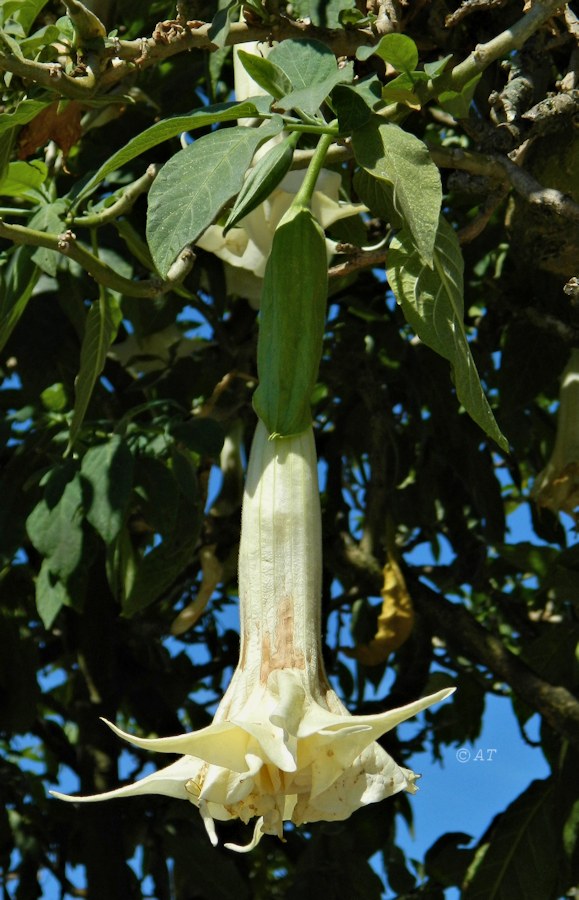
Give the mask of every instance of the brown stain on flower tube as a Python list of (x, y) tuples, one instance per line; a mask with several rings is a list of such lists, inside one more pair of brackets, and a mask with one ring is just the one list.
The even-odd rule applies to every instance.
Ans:
[(294, 602), (292, 597), (285, 597), (280, 602), (276, 617), (274, 634), (264, 631), (262, 639), (262, 654), (260, 672), (260, 681), (265, 684), (269, 675), (274, 670), (287, 668), (304, 670), (306, 666), (303, 649), (295, 648), (295, 627)]

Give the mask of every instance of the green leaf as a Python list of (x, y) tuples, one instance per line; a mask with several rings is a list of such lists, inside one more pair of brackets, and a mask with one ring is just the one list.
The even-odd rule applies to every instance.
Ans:
[(339, 24), (343, 26), (352, 26), (360, 28), (365, 27), (372, 24), (375, 19), (375, 17), (366, 16), (356, 8), (347, 8), (339, 10), (339, 17), (338, 15)]
[[(65, 202), (61, 198), (53, 203), (42, 205), (36, 214), (29, 221), (29, 227), (34, 229), (52, 234), (61, 234), (67, 229), (63, 218), (65, 211)], [(56, 251), (41, 247), (37, 247), (32, 254), (32, 259), (41, 270), (51, 277), (56, 277), (58, 266), (62, 256)]]
[(381, 95), (381, 84), (378, 78), (372, 77), (355, 86), (339, 84), (333, 89), (331, 98), (333, 107), (337, 117), (341, 134), (348, 134), (366, 125), (371, 119), (372, 111), (382, 104)]
[(231, 22), (233, 17), (240, 7), (239, 0), (231, 0), (231, 2), (224, 7), (218, 10), (213, 19), (209, 29), (208, 36), (212, 43), (221, 50), (224, 46), (230, 30)]
[(421, 257), (428, 265), (432, 265), (434, 248), (442, 199), (442, 189), (439, 171), (431, 159), (424, 143), (395, 124), (383, 122), (375, 115), (368, 124), (354, 132), (351, 139), (357, 163), (374, 177), (392, 186), (394, 208), (411, 234)]
[(397, 211), (394, 203), (392, 186), (388, 183), (372, 176), (365, 169), (359, 169), (355, 173), (353, 182), (355, 190), (361, 200), (374, 215), (388, 223), (394, 228), (399, 229), (403, 227), (403, 221)]
[[(42, 263), (46, 271), (52, 272), (52, 266), (56, 267), (58, 256), (57, 252), (31, 246), (21, 246), (16, 249), (4, 273), (0, 273), (0, 350), (4, 347), (25, 310), (38, 280), (40, 274), (38, 262)], [(30, 220), (30, 227), (46, 230), (56, 227), (58, 212), (62, 207), (62, 201), (41, 207)]]
[(87, 494), (85, 516), (88, 521), (108, 545), (116, 538), (123, 524), (131, 492), (133, 477), (133, 457), (125, 441), (118, 435), (113, 435), (107, 443), (92, 447), (86, 452), (81, 465), (81, 477), (91, 486)]
[(579, 625), (570, 622), (560, 623), (555, 622), (549, 625), (547, 629), (539, 636), (526, 644), (522, 653), (521, 657), (528, 666), (546, 681), (552, 684), (565, 685), (574, 692), (579, 685), (579, 660), (576, 655), (579, 647)]
[[(81, 479), (76, 475), (66, 483), (56, 505), (49, 505), (45, 496), (31, 513), (26, 522), (27, 532), (34, 547), (47, 559), (50, 572), (65, 582), (77, 568), (81, 561), (83, 545), (82, 510), (83, 497)], [(67, 473), (63, 474), (64, 466), (52, 471), (51, 480), (58, 480), (62, 477), (68, 477)], [(50, 491), (48, 484), (46, 492)]]
[(70, 429), (68, 451), (71, 449), (84, 419), (96, 380), (103, 370), (108, 351), (116, 336), (122, 317), (119, 299), (109, 292), (104, 292), (92, 305), (87, 316), (84, 335), (80, 353), (80, 368), (75, 383), (75, 404)]
[(273, 97), (278, 99), (290, 92), (292, 88), (291, 83), (282, 70), (269, 59), (256, 54), (251, 54), (241, 49), (237, 51), (239, 60), (250, 77), (262, 88)]
[(170, 428), (170, 432), (174, 439), (196, 453), (213, 457), (218, 457), (223, 446), (225, 435), (223, 428), (214, 418), (200, 417), (188, 421), (174, 424)]
[(53, 102), (53, 99), (45, 101), (35, 100), (25, 100), (21, 101), (16, 109), (10, 113), (5, 112), (0, 115), (0, 135), (7, 131), (19, 126), (26, 124), (36, 117), (40, 112)]
[(471, 836), (462, 832), (449, 832), (439, 837), (426, 853), (424, 862), (426, 874), (436, 882), (448, 887), (453, 885), (461, 886), (465, 876), (468, 866), (472, 862), (475, 850), (471, 849), (464, 849), (464, 845), (468, 845), (472, 840)]
[(554, 806), (554, 786), (552, 778), (544, 781), (535, 781), (505, 810), (492, 831), (492, 839), (484, 854), (477, 855), (467, 874), (466, 888), (463, 893), (464, 900), (512, 900), (516, 898), (554, 898), (558, 877), (557, 859), (560, 853), (560, 832), (561, 824), (557, 819)]
[(231, 102), (204, 107), (186, 115), (181, 115), (160, 121), (139, 134), (109, 158), (86, 183), (75, 198), (76, 204), (90, 194), (100, 182), (117, 169), (154, 147), (184, 132), (245, 117), (254, 117), (259, 113), (254, 102), (245, 101), (241, 103)]
[(312, 84), (324, 82), (328, 78), (337, 70), (337, 64), (334, 54), (326, 45), (314, 40), (297, 41), (293, 40), (286, 40), (274, 47), (267, 58), (278, 67), (286, 76), (293, 90), (302, 90)]
[(272, 50), (268, 58), (269, 62), (276, 65), (285, 75), (294, 89), (277, 101), (276, 108), (287, 110), (294, 108), (301, 109), (307, 114), (314, 115), (335, 86), (339, 83), (351, 81), (353, 77), (353, 68), (351, 63), (339, 69), (333, 52), (326, 46), (316, 41), (297, 41), (289, 40), (281, 43)]
[(136, 459), (135, 480), (135, 491), (139, 498), (139, 504), (142, 508), (142, 514), (145, 520), (156, 532), (167, 535), (173, 530), (177, 511), (179, 493), (177, 483), (173, 474), (162, 461), (151, 457), (140, 457)]
[(288, 172), (292, 162), (295, 143), (295, 136), (291, 136), (270, 148), (250, 171), (237, 198), (224, 226), (224, 234), (265, 200), (279, 184)]
[(195, 241), (214, 220), (222, 208), (242, 187), (245, 173), (259, 145), (282, 130), (284, 121), (277, 116), (259, 128), (233, 127), (208, 134), (173, 156), (164, 166), (150, 190), (147, 223), (147, 236), (152, 256), (159, 272), (165, 277), (171, 265), (184, 246)]
[(36, 604), (38, 613), (46, 629), (50, 629), (62, 607), (70, 604), (69, 594), (64, 583), (50, 571), (50, 560), (45, 559), (42, 564), (36, 582)]
[(25, 310), (39, 276), (39, 269), (34, 263), (33, 259), (35, 248), (31, 246), (21, 246), (16, 249), (5, 271), (0, 274), (0, 350), (4, 347)]
[(477, 85), (483, 73), (479, 73), (464, 86), (460, 92), (450, 90), (441, 92), (438, 96), (438, 100), (443, 109), (457, 119), (468, 118), (471, 105)]
[(196, 503), (198, 499), (198, 494), (197, 471), (192, 453), (183, 447), (173, 446), (171, 454), (171, 463), (174, 476), (180, 492), (187, 502), (192, 505)]
[(19, 161), (10, 163), (4, 176), (0, 182), (0, 195), (27, 199), (35, 203), (42, 199), (40, 188), (46, 180), (48, 170), (44, 162), (40, 160), (33, 160), (29, 162)]
[(201, 518), (200, 511), (185, 500), (179, 507), (174, 532), (151, 550), (143, 559), (138, 567), (132, 588), (123, 601), (123, 612), (129, 616), (141, 611), (160, 597), (174, 582), (192, 560), (199, 537)]
[(403, 73), (390, 81), (382, 88), (382, 100), (389, 103), (396, 102), (400, 102), (405, 103), (413, 108), (419, 108), (422, 104), (422, 100), (416, 92), (416, 87), (419, 82), (424, 82), (428, 81), (428, 76), (422, 72), (415, 72), (411, 73)]
[(387, 257), (387, 271), (390, 284), (407, 320), (422, 341), (450, 362), (458, 399), (477, 424), (504, 449), (508, 449), (508, 443), (499, 428), (483, 391), (466, 336), (464, 323), (463, 286), (463, 259), (455, 232), (441, 216), (433, 258), (434, 268), (430, 269), (422, 261), (408, 234), (402, 232), (393, 241)]
[(22, 27), (24, 34), (28, 34), (30, 29), (43, 7), (47, 4), (48, 0), (4, 0), (3, 7), (4, 5), (3, 13), (6, 19), (9, 17), (17, 21)]
[(303, 432), (311, 422), (311, 395), (317, 378), (325, 323), (328, 277), (326, 244), (323, 231), (308, 209), (292, 207), (282, 219), (275, 233), (265, 272), (261, 298), (258, 346), (258, 364), (259, 384), (253, 396), (254, 408), (271, 434), (286, 436)]
[[(0, 42), (4, 44), (10, 54), (19, 60), (23, 60), (23, 54), (20, 48), (19, 42), (12, 37), (13, 36), (6, 31), (0, 28)], [(19, 34), (22, 34), (21, 30)]]
[(417, 46), (411, 38), (403, 34), (391, 33), (383, 36), (378, 44), (374, 47), (364, 46), (358, 48), (356, 52), (357, 59), (364, 61), (373, 55), (377, 55), (399, 72), (411, 72), (416, 69), (419, 58)]
[(424, 72), (433, 80), (443, 72), (447, 64), (452, 58), (452, 53), (440, 59), (430, 62), (424, 63)]
[(66, 409), (68, 402), (66, 392), (62, 383), (58, 382), (51, 385), (44, 389), (40, 394), (40, 398), (45, 409), (51, 412), (61, 412)]
[(348, 63), (323, 81), (305, 88), (291, 92), (276, 102), (275, 108), (285, 110), (297, 109), (311, 115), (315, 115), (322, 104), (337, 85), (344, 82), (351, 82), (353, 78), (353, 69), (352, 64)]
[(8, 167), (12, 157), (12, 153), (16, 136), (19, 128), (15, 127), (7, 130), (2, 130), (0, 133), (0, 182), (8, 171)]
[(20, 42), (20, 46), (25, 57), (32, 58), (50, 44), (61, 42), (65, 37), (59, 27), (54, 24), (48, 24), (32, 33), (31, 35)]

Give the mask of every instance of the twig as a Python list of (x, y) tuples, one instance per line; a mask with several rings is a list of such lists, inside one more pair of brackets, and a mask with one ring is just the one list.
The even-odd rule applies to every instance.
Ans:
[(60, 235), (51, 234), (13, 224), (8, 224), (0, 219), (0, 237), (11, 241), (16, 244), (43, 247), (57, 252), (76, 261), (100, 284), (128, 296), (153, 298), (167, 292), (180, 283), (190, 270), (195, 260), (195, 256), (191, 248), (185, 248), (171, 268), (165, 281), (156, 277), (140, 281), (134, 281), (118, 274), (89, 251), (76, 242), (76, 236), (70, 230)]
[[(326, 164), (335, 164), (347, 161), (353, 157), (353, 151), (349, 142), (342, 144), (333, 144), (327, 151), (325, 159)], [(307, 168), (312, 158), (314, 150), (295, 150), (293, 157), (291, 168), (299, 170)]]
[(506, 196), (508, 192), (508, 187), (503, 184), (494, 191), (488, 196), (482, 209), (474, 219), (458, 231), (458, 238), (461, 245), (469, 243), (478, 237), (487, 225), (495, 211)]
[(19, 58), (14, 55), (0, 51), (0, 71), (8, 71), (26, 80), (31, 81), (59, 95), (72, 99), (86, 99), (92, 97), (96, 90), (96, 81), (92, 71), (78, 77), (73, 77), (66, 74), (62, 66), (58, 63), (42, 63), (24, 58)]
[(484, 175), (500, 183), (507, 183), (533, 206), (548, 208), (555, 213), (574, 222), (579, 222), (579, 205), (567, 195), (558, 190), (544, 187), (529, 173), (522, 169), (506, 157), (463, 150), (459, 148), (446, 148), (430, 146), (429, 151), (433, 160), (439, 167), (465, 170), (473, 174)]
[(521, 47), (563, 4), (560, 0), (535, 0), (530, 11), (510, 27), (486, 43), (477, 45), (465, 60), (453, 68), (445, 78), (445, 88), (458, 91), (495, 61), (500, 58)]
[[(116, 58), (108, 71), (104, 74), (102, 82), (104, 87), (116, 83), (137, 67), (144, 69), (189, 49), (213, 50), (217, 49), (209, 37), (211, 23), (191, 21), (184, 26), (177, 22), (166, 22), (157, 27), (155, 34), (149, 38), (140, 38), (130, 41), (118, 41), (115, 50)], [(317, 40), (329, 46), (337, 56), (354, 56), (358, 47), (376, 44), (376, 37), (370, 29), (332, 29), (319, 27), (303, 21), (296, 21), (281, 15), (278, 21), (269, 25), (257, 23), (238, 22), (232, 24), (226, 40), (226, 45), (235, 45), (251, 41)]]
[(373, 267), (384, 263), (386, 259), (386, 248), (381, 248), (380, 250), (367, 252), (361, 251), (350, 256), (345, 261), (335, 265), (330, 268), (328, 274), (330, 278), (342, 277), (360, 269)]
[(446, 16), (445, 21), (445, 27), (449, 28), (453, 27), (469, 15), (476, 12), (486, 11), (494, 9), (498, 9), (505, 5), (508, 0), (463, 0), (461, 6), (454, 12)]
[(99, 212), (71, 219), (71, 224), (77, 227), (99, 227), (116, 219), (130, 210), (139, 196), (148, 191), (161, 168), (152, 163), (147, 169), (145, 174), (127, 187), (120, 198), (110, 206)]
[(484, 665), (498, 677), (508, 683), (516, 694), (544, 717), (545, 721), (557, 732), (579, 747), (579, 701), (565, 687), (552, 685), (539, 676), (505, 646), (502, 640), (480, 625), (465, 607), (451, 603), (435, 591), (416, 580), (412, 585), (412, 594), (421, 613), (435, 633), (441, 634), (450, 646), (459, 647), (462, 654), (467, 653), (471, 659)]

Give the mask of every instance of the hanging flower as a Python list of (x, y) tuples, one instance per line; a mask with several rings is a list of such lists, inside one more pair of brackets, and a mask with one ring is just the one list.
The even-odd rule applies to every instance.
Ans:
[[(197, 241), (197, 246), (218, 256), (225, 264), (225, 273), (228, 292), (245, 297), (255, 308), (259, 303), (263, 276), (277, 225), (288, 210), (303, 181), (305, 171), (296, 170), (288, 173), (267, 199), (225, 234), (221, 225), (211, 225)], [(339, 173), (323, 169), (318, 179), (311, 206), (313, 214), (325, 231), (338, 220), (355, 216), (366, 209), (363, 205), (344, 202), (339, 200), (341, 177)], [(336, 252), (338, 243), (326, 237), (328, 262)]]
[(576, 511), (579, 504), (579, 350), (574, 349), (562, 376), (559, 398), (559, 409), (557, 419), (557, 430), (555, 444), (551, 457), (546, 466), (538, 476), (532, 490), (532, 495), (539, 506), (548, 508), (556, 513), (563, 511), (576, 517)]
[(296, 437), (269, 440), (265, 426), (259, 422), (252, 447), (243, 504), (239, 568), (241, 643), (239, 664), (210, 726), (190, 734), (158, 739), (138, 739), (107, 723), (120, 737), (141, 748), (182, 755), (179, 760), (136, 783), (96, 796), (76, 798), (54, 793), (64, 800), (87, 802), (145, 794), (161, 794), (188, 800), (199, 808), (212, 843), (218, 843), (213, 820), (256, 820), (253, 838), (247, 846), (225, 845), (236, 850), (251, 850), (264, 833), (282, 837), (284, 820), (296, 824), (347, 819), (354, 810), (402, 791), (416, 792), (416, 774), (397, 765), (376, 740), (395, 726), (451, 694), (450, 688), (400, 708), (376, 715), (352, 716), (331, 689), (321, 657), (321, 521), (314, 440), (311, 428)]

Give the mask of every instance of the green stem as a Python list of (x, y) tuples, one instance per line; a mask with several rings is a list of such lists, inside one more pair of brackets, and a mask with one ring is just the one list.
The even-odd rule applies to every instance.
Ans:
[(56, 63), (42, 63), (22, 57), (21, 59), (10, 53), (0, 50), (0, 72), (8, 71), (24, 79), (29, 80), (44, 87), (54, 93), (54, 100), (60, 95), (73, 99), (86, 99), (94, 94), (96, 86), (94, 73), (90, 72), (83, 76), (76, 77), (68, 76), (61, 65)]
[(75, 235), (70, 230), (60, 235), (50, 234), (0, 220), (0, 237), (10, 240), (16, 244), (42, 247), (61, 253), (79, 263), (99, 284), (117, 291), (128, 296), (141, 297), (157, 297), (174, 286), (157, 278), (140, 281), (133, 281), (118, 274), (89, 251), (77, 243)]
[(323, 134), (319, 141), (307, 170), (301, 186), (291, 206), (298, 207), (305, 207), (309, 206), (315, 189), (319, 174), (323, 166), (327, 152), (333, 142), (334, 134)]
[(80, 217), (71, 217), (71, 223), (76, 227), (85, 227), (92, 228), (104, 225), (123, 215), (130, 210), (139, 196), (148, 191), (159, 170), (158, 166), (152, 164), (147, 169), (146, 173), (134, 182), (126, 187), (119, 199), (101, 211)]
[(4, 207), (0, 207), (0, 217), (7, 215), (13, 216), (32, 217), (36, 211), (31, 209), (21, 208)]
[(330, 126), (314, 125), (295, 122), (286, 122), (285, 126), (288, 131), (300, 133), (307, 133), (321, 135), (327, 135), (333, 138), (339, 135), (339, 129), (334, 126)]
[(555, 11), (561, 4), (555, 0), (537, 0), (526, 14), (510, 27), (489, 41), (485, 44), (479, 44), (469, 56), (449, 73), (449, 82), (448, 87), (453, 90), (459, 91), (478, 74), (483, 71), (496, 60), (521, 47)]

